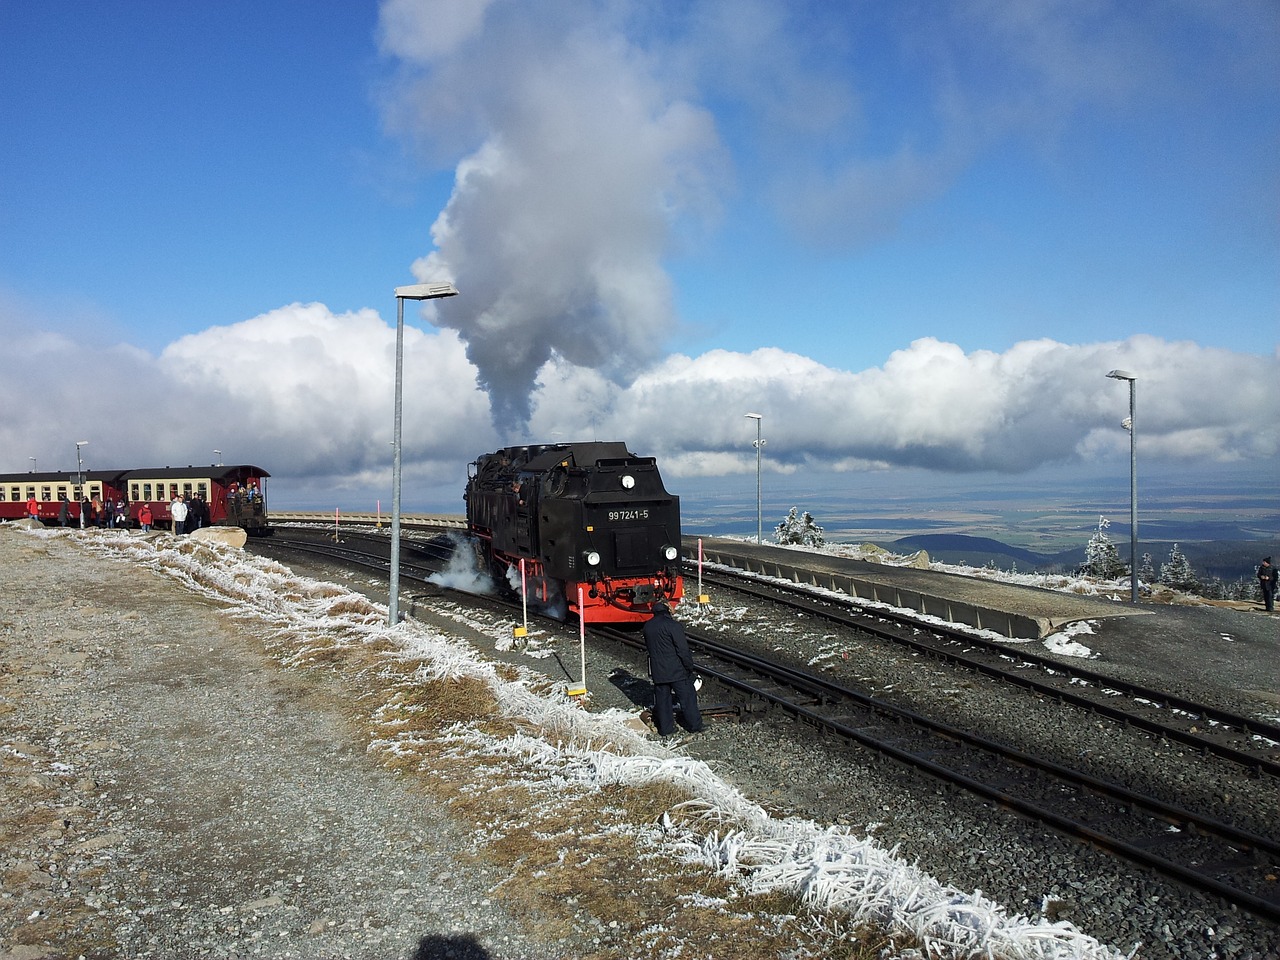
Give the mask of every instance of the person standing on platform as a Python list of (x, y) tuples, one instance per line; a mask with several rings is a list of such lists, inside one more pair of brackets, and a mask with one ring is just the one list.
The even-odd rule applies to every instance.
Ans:
[(145, 502), (140, 509), (138, 515), (141, 530), (145, 533), (150, 531), (153, 521), (153, 513), (149, 504)]
[(175, 495), (170, 505), (170, 511), (173, 525), (172, 532), (176, 535), (181, 535), (185, 533), (185, 526), (188, 513), (188, 507), (182, 495)]
[(659, 735), (665, 737), (675, 732), (673, 693), (680, 702), (685, 728), (695, 733), (703, 729), (694, 682), (694, 667), (684, 629), (673, 617), (667, 604), (661, 600), (651, 606), (653, 615), (642, 627), (649, 658), (650, 673), (654, 689), (653, 718)]
[(29, 519), (39, 521), (39, 503), (34, 495), (28, 498), (26, 505), (26, 512)]
[(1268, 556), (1264, 558), (1258, 569), (1257, 574), (1262, 593), (1265, 611), (1274, 612), (1274, 604), (1277, 588), (1277, 579), (1278, 575), (1277, 568), (1272, 563), (1272, 558)]

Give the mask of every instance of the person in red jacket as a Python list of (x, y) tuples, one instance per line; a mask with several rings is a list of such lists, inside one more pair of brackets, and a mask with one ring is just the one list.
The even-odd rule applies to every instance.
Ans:
[(39, 521), (39, 503), (33, 494), (28, 498), (26, 508), (27, 514), (30, 519)]

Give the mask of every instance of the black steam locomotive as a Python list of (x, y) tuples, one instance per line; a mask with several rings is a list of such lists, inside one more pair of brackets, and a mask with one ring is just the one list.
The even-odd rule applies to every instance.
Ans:
[(577, 442), (509, 447), (480, 457), (470, 465), (465, 497), (468, 525), (486, 565), (500, 583), (506, 582), (550, 612), (576, 613), (588, 622), (636, 622), (649, 618), (649, 605), (659, 599), (674, 603), (682, 596), (679, 499), (666, 491), (654, 458), (634, 457), (622, 442)]

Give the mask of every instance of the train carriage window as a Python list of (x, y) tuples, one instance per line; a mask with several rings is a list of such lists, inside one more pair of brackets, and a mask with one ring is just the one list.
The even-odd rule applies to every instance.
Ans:
[(6, 488), (0, 487), (0, 502), (6, 501)]
[(47, 486), (43, 486), (40, 488), (41, 492), (40, 500), (45, 501), (50, 501), (53, 499), (51, 493), (51, 487)]
[(27, 498), (29, 499), (36, 496), (36, 488), (33, 486), (27, 486)]
[(57, 494), (60, 499), (62, 498), (69, 497), (70, 494), (69, 489), (66, 485), (59, 485), (57, 489)]
[(186, 499), (190, 499), (192, 495), (192, 484), (189, 482), (184, 482), (183, 485), (183, 494)]
[(10, 488), (11, 498), (12, 501), (17, 501), (21, 499), (20, 488), (16, 486)]
[(208, 487), (207, 483), (202, 481), (196, 484), (196, 491), (198, 496), (203, 500), (208, 500)]

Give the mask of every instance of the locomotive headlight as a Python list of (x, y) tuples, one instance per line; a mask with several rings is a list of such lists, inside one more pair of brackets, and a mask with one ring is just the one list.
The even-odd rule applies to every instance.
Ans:
[(634, 488), (635, 484), (635, 480), (633, 476), (629, 475), (623, 475), (621, 478), (621, 483), (623, 488), (629, 490)]
[(584, 559), (587, 565), (592, 567), (599, 566), (601, 562), (601, 555), (596, 551), (589, 551), (584, 554)]
[(678, 549), (670, 544), (664, 547), (662, 552), (665, 559), (669, 562), (675, 561), (678, 556)]

